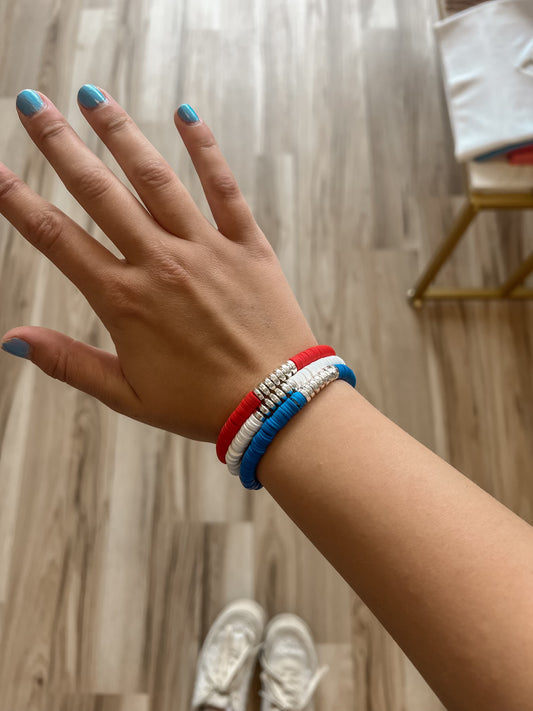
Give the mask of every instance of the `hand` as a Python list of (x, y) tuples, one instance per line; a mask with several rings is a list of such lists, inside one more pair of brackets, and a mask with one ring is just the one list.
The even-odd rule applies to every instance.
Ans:
[(215, 441), (225, 420), (246, 393), (282, 362), (316, 342), (264, 234), (260, 231), (208, 126), (191, 114), (189, 108), (175, 113), (174, 120), (199, 176), (218, 230), (204, 217), (175, 173), (125, 112), (106, 92), (85, 86), (78, 95), (81, 112), (118, 161), (143, 203), (89, 150), (46, 95), (22, 91), (17, 102), (21, 123), (76, 199), (125, 256), (120, 260), (66, 215), (38, 195), (0, 163), (0, 212), (78, 287), (110, 333), (117, 356), (45, 328), (19, 326), (3, 335), (2, 342), (16, 337), (30, 344), (29, 358), (47, 374), (93, 396), (118, 412), (160, 428), (198, 440)]

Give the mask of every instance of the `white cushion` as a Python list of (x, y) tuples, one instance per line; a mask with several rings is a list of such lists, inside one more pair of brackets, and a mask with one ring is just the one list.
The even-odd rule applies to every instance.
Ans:
[(484, 162), (467, 162), (466, 167), (470, 190), (474, 192), (499, 193), (533, 193), (533, 166), (513, 165), (508, 163), (505, 157)]

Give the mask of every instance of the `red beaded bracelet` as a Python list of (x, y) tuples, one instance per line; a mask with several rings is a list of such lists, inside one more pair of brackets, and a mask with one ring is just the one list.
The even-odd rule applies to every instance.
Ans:
[[(238, 406), (229, 417), (223, 427), (219, 435), (216, 446), (217, 457), (224, 464), (226, 460), (226, 454), (231, 443), (238, 432), (244, 423), (261, 405), (261, 401), (253, 391), (250, 391), (243, 399)], [(329, 346), (321, 345), (317, 345), (306, 350), (289, 359), (295, 366), (297, 371), (300, 370), (316, 360), (329, 356), (336, 355), (335, 350)]]

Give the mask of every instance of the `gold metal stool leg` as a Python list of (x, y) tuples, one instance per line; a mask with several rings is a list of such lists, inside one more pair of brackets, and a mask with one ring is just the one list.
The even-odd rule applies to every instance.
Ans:
[(533, 270), (533, 252), (515, 271), (501, 287), (501, 295), (502, 297), (515, 295), (517, 291), (517, 287), (526, 279)]
[(475, 206), (470, 200), (467, 200), (456, 220), (451, 231), (421, 276), (414, 288), (410, 289), (407, 293), (407, 297), (410, 304), (416, 308), (420, 308), (426, 291), (429, 285), (438, 273), (443, 265), (457, 245), (459, 241), (464, 234), (473, 219), (479, 211), (479, 207)]

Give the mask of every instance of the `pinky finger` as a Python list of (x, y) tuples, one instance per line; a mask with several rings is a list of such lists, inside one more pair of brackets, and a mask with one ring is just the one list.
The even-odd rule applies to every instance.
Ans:
[(98, 399), (113, 410), (131, 417), (138, 417), (141, 405), (137, 396), (127, 381), (123, 373), (117, 356), (74, 339), (62, 333), (42, 327), (20, 327), (7, 332), (2, 338), (2, 350), (29, 359), (49, 376), (65, 383)]
[(211, 211), (220, 232), (229, 239), (243, 242), (249, 235), (258, 233), (258, 228), (248, 205), (238, 186), (237, 182), (210, 129), (187, 103), (178, 108), (174, 116), (176, 126), (189, 153), (200, 180)]

